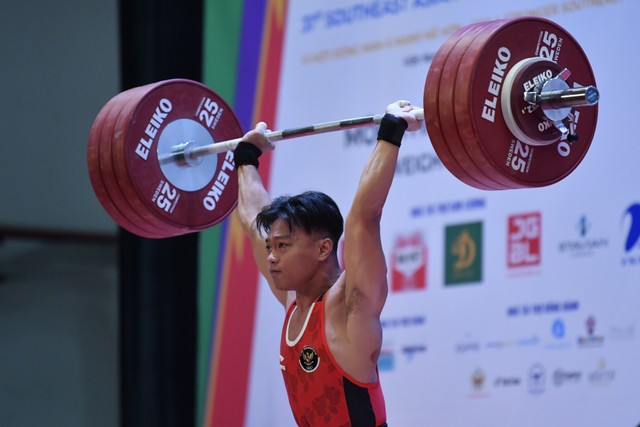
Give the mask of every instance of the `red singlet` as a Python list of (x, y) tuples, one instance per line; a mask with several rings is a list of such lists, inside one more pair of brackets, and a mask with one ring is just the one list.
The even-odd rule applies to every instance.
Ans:
[(352, 378), (340, 368), (329, 351), (325, 335), (324, 320), (324, 304), (321, 296), (311, 307), (304, 325), (298, 337), (292, 341), (288, 341), (288, 329), (291, 316), (296, 307), (295, 301), (287, 311), (283, 327), (280, 350), (280, 363), (289, 400), (295, 420), (299, 426), (308, 427), (330, 426), (335, 427), (373, 427), (383, 425), (386, 421), (385, 403), (379, 379), (376, 383), (368, 384), (360, 383)]

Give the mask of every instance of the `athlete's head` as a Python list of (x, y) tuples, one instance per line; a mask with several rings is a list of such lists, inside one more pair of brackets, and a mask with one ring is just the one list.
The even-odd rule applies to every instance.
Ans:
[(280, 219), (286, 222), (292, 232), (299, 230), (321, 238), (330, 238), (333, 243), (333, 253), (337, 255), (338, 242), (343, 232), (344, 223), (343, 218), (335, 201), (324, 193), (313, 191), (308, 191), (295, 196), (281, 196), (276, 198), (257, 215), (256, 222), (258, 229), (268, 233), (275, 221)]

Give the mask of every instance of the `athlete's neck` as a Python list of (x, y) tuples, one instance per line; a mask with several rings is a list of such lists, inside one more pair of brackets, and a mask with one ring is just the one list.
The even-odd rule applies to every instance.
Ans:
[(296, 292), (296, 305), (304, 312), (322, 295), (335, 284), (340, 276), (341, 272), (340, 268), (337, 262), (330, 268), (320, 271), (313, 282), (303, 290)]

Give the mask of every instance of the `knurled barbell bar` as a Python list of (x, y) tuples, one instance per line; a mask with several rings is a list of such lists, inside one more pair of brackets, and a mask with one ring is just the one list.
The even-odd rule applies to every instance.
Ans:
[[(524, 17), (471, 24), (456, 31), (438, 50), (427, 73), (423, 97), (426, 127), (434, 149), (446, 168), (461, 181), (478, 189), (491, 190), (542, 187), (561, 181), (579, 165), (589, 148), (595, 132), (599, 95), (592, 70), (584, 52), (572, 36), (554, 22), (539, 17)], [(142, 237), (163, 238), (209, 228), (227, 217), (237, 205), (237, 179), (232, 152), (244, 133), (230, 106), (208, 87), (190, 80), (172, 79), (128, 90), (112, 98), (98, 114), (90, 131), (87, 160), (93, 188), (103, 207), (120, 226)], [(266, 133), (266, 139), (273, 141), (378, 124), (382, 115), (343, 120)]]

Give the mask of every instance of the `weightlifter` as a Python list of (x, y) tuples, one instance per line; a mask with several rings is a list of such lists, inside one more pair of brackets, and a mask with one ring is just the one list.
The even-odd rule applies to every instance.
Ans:
[(344, 272), (340, 267), (337, 254), (338, 242), (343, 230), (343, 218), (335, 202), (328, 196), (319, 192), (307, 192), (294, 196), (282, 196), (271, 200), (258, 174), (259, 156), (275, 148), (264, 136), (267, 126), (262, 122), (244, 136), (234, 152), (238, 175), (239, 195), (237, 211), (244, 230), (250, 238), (255, 260), (260, 271), (266, 278), (272, 292), (286, 311), (280, 347), (280, 365), (294, 418), (299, 426), (386, 426), (386, 410), (377, 367), (382, 341), (380, 317), (387, 295), (387, 269), (380, 238), (380, 218), (393, 178), (399, 150), (405, 130), (417, 131), (422, 123), (412, 112), (416, 108), (406, 101), (398, 101), (389, 105), (379, 127), (378, 140), (365, 166), (344, 227)]

